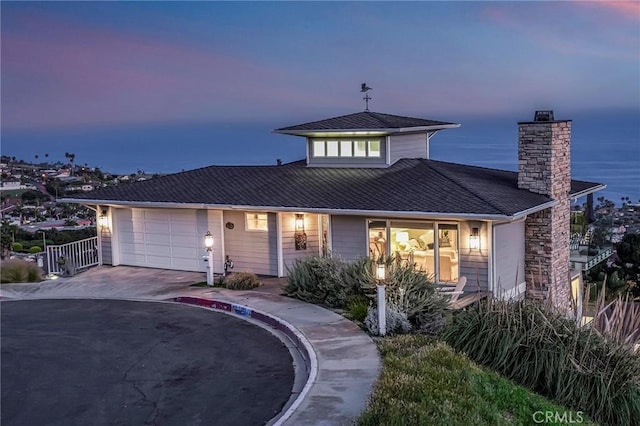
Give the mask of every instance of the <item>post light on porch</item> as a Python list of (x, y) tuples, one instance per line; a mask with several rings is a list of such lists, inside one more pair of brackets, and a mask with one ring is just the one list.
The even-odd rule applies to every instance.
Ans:
[(212, 234), (208, 230), (204, 237), (205, 246), (207, 251), (207, 285), (213, 286), (214, 282), (213, 273), (213, 251), (214, 239)]

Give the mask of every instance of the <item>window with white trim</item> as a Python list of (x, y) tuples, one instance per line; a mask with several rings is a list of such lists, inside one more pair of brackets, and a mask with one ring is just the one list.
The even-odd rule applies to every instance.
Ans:
[(312, 156), (324, 158), (326, 157), (335, 158), (339, 157), (344, 158), (381, 158), (381, 139), (365, 140), (328, 140), (314, 139), (312, 142)]
[(248, 212), (245, 213), (246, 223), (246, 231), (268, 231), (268, 213), (252, 213)]

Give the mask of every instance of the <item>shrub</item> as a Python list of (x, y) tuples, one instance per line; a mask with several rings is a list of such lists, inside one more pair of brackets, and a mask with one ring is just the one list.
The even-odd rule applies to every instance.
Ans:
[(244, 272), (237, 272), (228, 275), (224, 279), (224, 283), (226, 288), (234, 290), (247, 290), (252, 289), (258, 287), (260, 283), (259, 279), (256, 274), (252, 273)]
[(511, 302), (501, 301), (487, 301), (454, 316), (444, 333), (445, 340), (456, 349), (465, 353), (474, 360), (535, 391), (571, 408), (587, 412), (593, 420), (606, 424), (627, 425), (640, 417), (640, 357), (632, 352), (629, 347), (599, 334), (593, 329), (578, 328), (575, 322), (549, 310), (540, 304), (530, 301)]
[(36, 264), (18, 259), (12, 259), (2, 263), (0, 274), (0, 282), (5, 283), (39, 282), (41, 279), (42, 272)]
[[(406, 313), (402, 312), (398, 307), (388, 303), (385, 310), (386, 318), (386, 330), (387, 334), (404, 334), (410, 332), (412, 327), (411, 323), (410, 323)], [(365, 327), (368, 332), (373, 335), (379, 335), (379, 330), (378, 313), (376, 307), (371, 306), (368, 309), (366, 317), (364, 321)]]
[(41, 247), (39, 246), (33, 246), (29, 249), (29, 253), (36, 254), (34, 253), (39, 253), (43, 251)]
[[(374, 265), (371, 259), (363, 258), (348, 264), (332, 254), (328, 256), (314, 256), (295, 261), (293, 267), (288, 270), (288, 282), (284, 289), (285, 294), (310, 303), (322, 305), (332, 308), (346, 308), (350, 311), (349, 315), (354, 319), (363, 318), (370, 301), (375, 299), (376, 281), (373, 276)], [(387, 300), (399, 312), (404, 314), (419, 330), (434, 333), (441, 331), (444, 321), (444, 312), (448, 302), (438, 294), (431, 278), (411, 265), (403, 265), (391, 258), (385, 260), (388, 273), (386, 284)], [(354, 300), (362, 300), (366, 302), (349, 304)]]
[(17, 242), (16, 242), (12, 244), (12, 251), (17, 252), (19, 252), (23, 250), (23, 246), (21, 243)]
[(373, 262), (368, 256), (351, 263), (343, 263), (340, 274), (341, 283), (345, 288), (345, 293), (354, 297), (370, 295), (371, 296), (375, 295), (376, 289), (375, 280), (372, 273), (373, 269)]
[(288, 281), (283, 290), (286, 295), (296, 298), (309, 303), (317, 304), (337, 308), (344, 308), (349, 294), (341, 278), (344, 262), (336, 256), (331, 254), (327, 256), (313, 256), (302, 259), (296, 259), (291, 269), (288, 269)]
[(412, 265), (403, 265), (396, 262), (392, 262), (389, 268), (389, 277), (387, 281), (387, 300), (396, 306), (411, 319), (415, 319), (420, 314), (430, 313), (437, 314), (443, 314), (448, 302), (437, 291), (430, 277), (424, 273), (418, 270)]
[(348, 317), (352, 320), (362, 322), (364, 321), (367, 315), (369, 306), (371, 303), (367, 297), (363, 296), (354, 296), (349, 299), (346, 306)]

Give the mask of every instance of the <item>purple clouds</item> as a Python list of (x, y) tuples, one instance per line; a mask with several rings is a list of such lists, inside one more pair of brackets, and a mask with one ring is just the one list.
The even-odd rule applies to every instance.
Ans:
[(638, 108), (638, 78), (640, 5), (632, 2), (563, 3), (399, 3), (300, 4), (208, 3), (83, 3), (83, 8), (57, 3), (2, 3), (2, 123), (7, 128), (38, 128), (120, 123), (281, 121), (283, 117), (312, 117), (353, 112), (363, 108), (357, 86), (365, 80), (374, 88), (372, 110), (434, 116), (501, 114), (541, 107), (586, 108), (593, 106), (612, 108)]

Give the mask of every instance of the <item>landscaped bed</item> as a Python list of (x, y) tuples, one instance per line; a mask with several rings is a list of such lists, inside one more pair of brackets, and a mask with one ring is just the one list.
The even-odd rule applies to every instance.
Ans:
[[(640, 355), (633, 345), (640, 340), (640, 317), (634, 309), (630, 316), (624, 299), (605, 307), (604, 298), (592, 326), (584, 327), (574, 312), (559, 312), (549, 304), (531, 300), (517, 301), (484, 300), (462, 311), (454, 311), (431, 280), (414, 267), (385, 259), (386, 311), (386, 337), (377, 340), (385, 365), (369, 407), (360, 420), (361, 425), (537, 424), (588, 423), (587, 417), (604, 425), (635, 425), (640, 417)], [(332, 256), (316, 257), (296, 261), (288, 276), (287, 295), (343, 312), (373, 336), (379, 334), (375, 289), (379, 281), (373, 278), (374, 264), (366, 258), (350, 264)]]
[(529, 425), (553, 416), (553, 420), (545, 424), (558, 424), (564, 419), (586, 425), (592, 424), (584, 413), (569, 410), (546, 399), (521, 386), (517, 385), (493, 372), (479, 367), (465, 356), (457, 353), (445, 343), (433, 337), (422, 335), (402, 335), (376, 340), (383, 359), (383, 369), (369, 405), (356, 424), (363, 426), (376, 425), (392, 426), (397, 425)]

